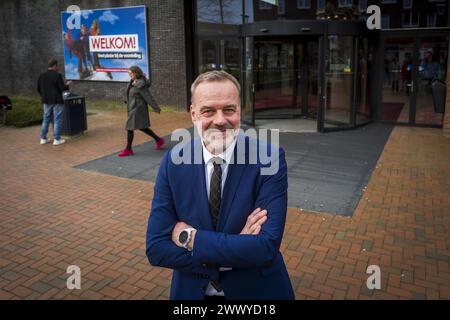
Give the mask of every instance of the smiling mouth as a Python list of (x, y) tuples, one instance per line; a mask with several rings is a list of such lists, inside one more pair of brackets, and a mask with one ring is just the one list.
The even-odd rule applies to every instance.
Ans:
[(232, 130), (233, 129), (212, 129), (207, 131), (209, 131), (208, 133), (211, 135), (220, 136), (218, 135), (225, 136), (228, 134), (229, 131), (231, 134)]

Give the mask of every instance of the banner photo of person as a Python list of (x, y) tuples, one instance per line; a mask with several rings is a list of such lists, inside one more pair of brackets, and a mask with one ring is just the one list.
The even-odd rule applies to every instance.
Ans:
[(140, 67), (149, 79), (149, 66), (148, 59), (146, 6), (141, 6), (104, 9), (85, 10), (61, 11), (62, 31), (64, 48), (65, 70), (65, 76), (67, 80), (107, 81), (129, 82), (128, 68), (134, 65)]

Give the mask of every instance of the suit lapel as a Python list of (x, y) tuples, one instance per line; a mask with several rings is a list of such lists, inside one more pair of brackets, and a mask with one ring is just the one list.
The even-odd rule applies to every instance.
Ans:
[[(239, 186), (242, 174), (247, 164), (239, 164), (237, 160), (238, 159), (237, 152), (237, 147), (239, 143), (245, 143), (245, 141), (239, 140), (235, 147), (233, 156), (235, 161), (231, 164), (229, 164), (228, 171), (226, 179), (222, 196), (221, 205), (219, 213), (219, 217), (217, 229), (219, 231), (223, 231), (228, 219), (234, 198)], [(238, 136), (238, 139), (244, 139), (244, 136)], [(247, 158), (245, 163), (248, 163)]]

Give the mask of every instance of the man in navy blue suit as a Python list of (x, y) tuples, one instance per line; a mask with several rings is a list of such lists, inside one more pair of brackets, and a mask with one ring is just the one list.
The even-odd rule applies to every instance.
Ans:
[[(192, 85), (191, 117), (201, 139), (193, 139), (179, 151), (169, 150), (162, 160), (154, 190), (154, 195), (148, 224), (146, 253), (151, 265), (174, 269), (170, 295), (171, 299), (211, 299), (215, 300), (254, 299), (294, 299), (294, 294), (282, 255), (279, 250), (285, 225), (287, 206), (287, 168), (283, 149), (239, 133), (240, 123), (240, 85), (234, 77), (223, 71), (210, 71), (199, 76)], [(264, 175), (267, 164), (259, 156), (263, 150), (271, 160), (270, 166), (279, 169)], [(181, 164), (173, 159), (189, 159)]]

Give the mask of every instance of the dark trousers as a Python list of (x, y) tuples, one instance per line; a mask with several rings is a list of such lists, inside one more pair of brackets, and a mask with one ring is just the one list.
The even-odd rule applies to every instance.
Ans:
[[(134, 131), (132, 130), (127, 130), (127, 146), (126, 148), (130, 150), (132, 149), (132, 144), (134, 137)], [(154, 138), (156, 140), (154, 141), (159, 141), (161, 138), (157, 135), (149, 128), (144, 128), (146, 129), (138, 129), (141, 131)]]

